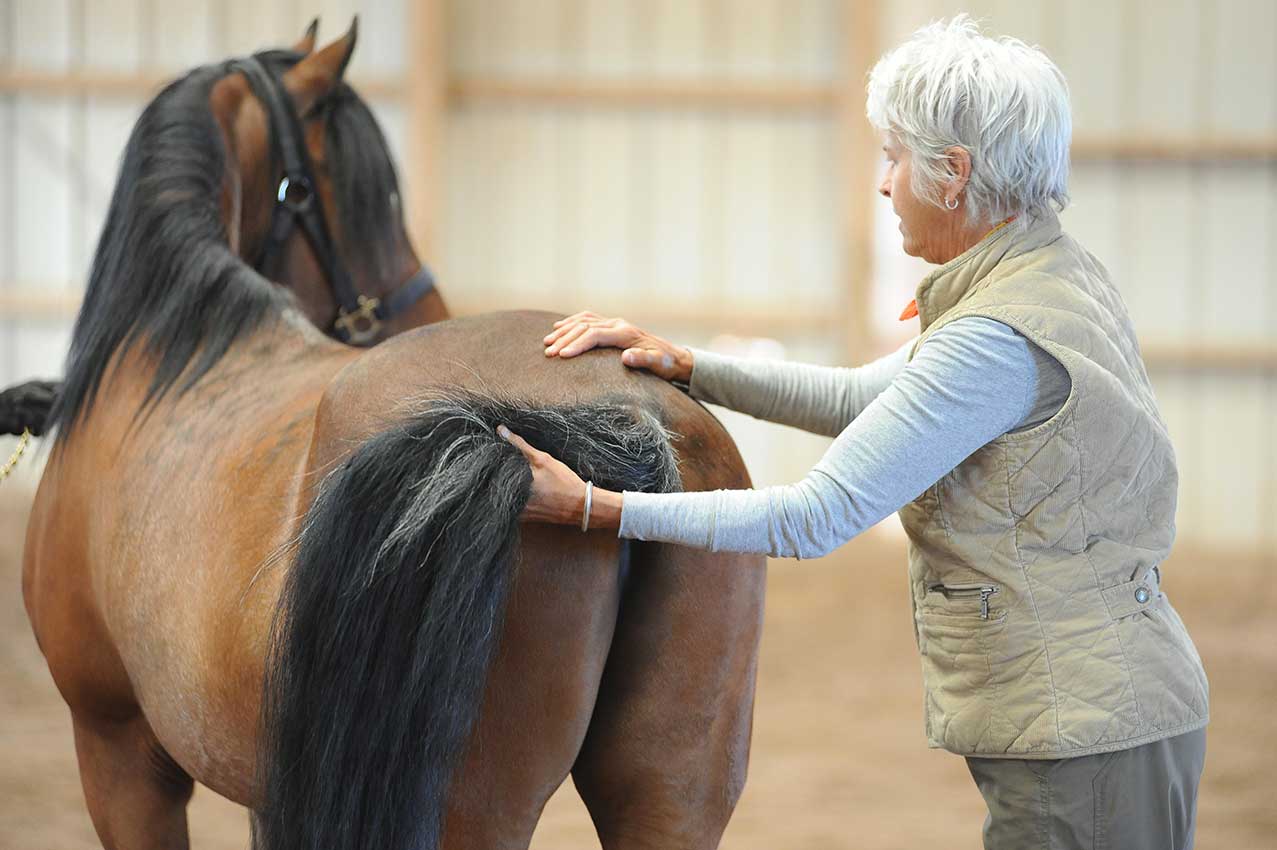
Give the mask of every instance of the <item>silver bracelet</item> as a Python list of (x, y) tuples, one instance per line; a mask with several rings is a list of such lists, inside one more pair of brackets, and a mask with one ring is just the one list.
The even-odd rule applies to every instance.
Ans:
[(581, 532), (588, 532), (590, 515), (592, 505), (593, 481), (587, 481), (585, 485), (585, 495), (584, 508), (581, 526)]

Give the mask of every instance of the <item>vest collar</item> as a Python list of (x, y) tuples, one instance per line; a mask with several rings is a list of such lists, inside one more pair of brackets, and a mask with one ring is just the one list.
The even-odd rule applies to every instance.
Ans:
[(1056, 239), (1061, 232), (1058, 218), (1053, 211), (1033, 219), (1018, 219), (1004, 227), (997, 228), (965, 252), (932, 272), (919, 283), (916, 294), (916, 304), (923, 332), (942, 315), (957, 305), (1002, 261), (1041, 247)]

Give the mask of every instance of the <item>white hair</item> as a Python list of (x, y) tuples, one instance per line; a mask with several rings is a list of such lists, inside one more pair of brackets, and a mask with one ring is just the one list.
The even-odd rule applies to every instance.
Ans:
[(941, 206), (940, 184), (953, 176), (945, 150), (955, 145), (964, 148), (971, 156), (971, 174), (965, 190), (968, 220), (994, 222), (1013, 216), (1039, 217), (1052, 203), (1061, 211), (1068, 202), (1069, 145), (1072, 131), (1068, 87), (1062, 73), (1040, 49), (1013, 38), (988, 38), (970, 17), (963, 13), (946, 22), (938, 21), (918, 30), (910, 39), (882, 57), (869, 74), (867, 112), (871, 124), (898, 140), (912, 155), (912, 189), (919, 198)]

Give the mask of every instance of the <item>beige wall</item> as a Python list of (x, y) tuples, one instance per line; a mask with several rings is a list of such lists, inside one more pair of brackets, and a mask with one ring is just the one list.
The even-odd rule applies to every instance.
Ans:
[[(859, 40), (886, 49), (926, 20), (965, 8), (999, 30), (1042, 44), (1071, 80), (1078, 145), (1067, 226), (1111, 267), (1150, 350), (1150, 368), (1181, 459), (1181, 539), (1231, 551), (1277, 553), (1277, 450), (1271, 423), (1277, 407), (1271, 332), (1277, 310), (1277, 5), (1267, 0), (1113, 0), (1109, 2), (736, 0), (458, 0), (442, 4), (448, 75), (465, 85), (441, 117), (442, 148), (435, 153), (409, 149), (408, 62), (421, 47), (407, 0), (303, 2), (296, 0), (0, 0), (0, 61), (5, 73), (136, 75), (171, 71), (256, 47), (293, 41), (316, 12), (329, 39), (359, 10), (362, 40), (351, 75), (366, 82), (404, 171), (413, 172), (416, 157), (438, 156), (442, 186), (406, 185), (409, 202), (426, 203), (440, 223), (431, 255), (447, 291), (465, 310), (526, 305), (617, 310), (687, 341), (709, 344), (720, 331), (776, 339), (759, 349), (821, 362), (842, 362), (850, 350), (882, 352), (909, 330), (893, 319), (926, 268), (902, 255), (887, 204), (847, 196), (847, 169), (864, 156), (841, 132), (840, 94), (858, 89), (844, 52)], [(47, 85), (37, 93), (10, 85), (0, 92), (0, 299), (0, 383), (58, 372), (71, 321), (66, 308), (24, 309), (26, 295), (76, 297), (109, 196), (116, 160), (147, 89), (63, 90)], [(728, 416), (760, 484), (800, 477), (827, 442)], [(849, 256), (846, 222), (873, 208), (873, 257)], [(563, 81), (551, 91), (493, 94), (492, 82)], [(699, 81), (731, 82), (743, 95), (693, 95)], [(580, 80), (611, 81), (611, 97), (579, 97)], [(1240, 142), (1259, 153), (1242, 159), (1229, 154)], [(871, 339), (847, 339), (854, 327), (871, 328)]]

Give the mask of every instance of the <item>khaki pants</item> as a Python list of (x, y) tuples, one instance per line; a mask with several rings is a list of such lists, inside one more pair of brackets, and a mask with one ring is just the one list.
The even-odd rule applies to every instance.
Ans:
[(1205, 759), (1205, 729), (1121, 751), (1057, 760), (1030, 760), (967, 758), (968, 767), (989, 809), (983, 832), (985, 850), (1165, 850), (1192, 850), (1194, 837), (1198, 785)]

